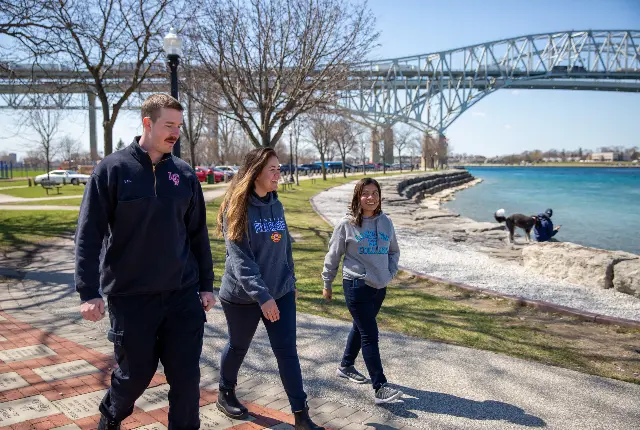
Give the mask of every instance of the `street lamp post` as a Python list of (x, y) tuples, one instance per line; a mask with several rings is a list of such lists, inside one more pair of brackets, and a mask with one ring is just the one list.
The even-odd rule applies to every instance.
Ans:
[[(182, 53), (182, 41), (177, 34), (174, 28), (171, 26), (169, 33), (164, 38), (163, 48), (167, 56), (167, 60), (171, 74), (171, 96), (178, 100), (178, 67)], [(173, 153), (176, 157), (180, 157), (180, 141), (179, 137), (173, 147)]]

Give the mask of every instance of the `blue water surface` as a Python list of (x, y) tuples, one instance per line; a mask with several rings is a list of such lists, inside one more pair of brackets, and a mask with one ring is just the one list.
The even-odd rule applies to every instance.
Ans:
[(444, 206), (450, 210), (479, 221), (494, 221), (493, 214), (497, 209), (504, 208), (507, 214), (522, 213), (529, 215), (537, 214), (551, 207), (554, 212), (552, 219), (555, 225), (561, 224), (562, 228), (556, 237), (561, 240), (604, 249), (621, 250), (640, 254), (640, 168), (549, 167), (467, 167), (471, 174), (484, 180), (481, 184), (456, 194), (455, 199)]

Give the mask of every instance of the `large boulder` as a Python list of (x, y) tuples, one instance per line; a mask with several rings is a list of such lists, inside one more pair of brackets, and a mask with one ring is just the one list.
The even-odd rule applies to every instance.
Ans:
[(640, 259), (635, 259), (633, 260), (628, 260), (620, 262), (614, 266), (614, 273), (613, 282), (614, 288), (618, 291), (636, 296), (640, 298)]
[(583, 286), (606, 289), (614, 288), (614, 267), (622, 262), (639, 260), (637, 255), (616, 251), (610, 251), (586, 247), (571, 243), (559, 242), (545, 242), (543, 243), (534, 243), (524, 248), (522, 252), (524, 266), (527, 271), (547, 276)]

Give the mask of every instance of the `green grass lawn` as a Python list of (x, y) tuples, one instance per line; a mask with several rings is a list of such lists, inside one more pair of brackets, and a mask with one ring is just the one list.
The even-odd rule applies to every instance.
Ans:
[(66, 199), (43, 200), (41, 201), (25, 201), (6, 203), (11, 205), (26, 206), (31, 206), (35, 205), (40, 206), (75, 206), (79, 208), (82, 199), (81, 196), (76, 196)]
[(78, 212), (68, 211), (4, 211), (0, 210), (0, 249), (3, 253), (9, 250), (15, 249), (27, 245), (39, 244), (48, 240), (71, 235), (75, 229), (78, 216)]
[(47, 195), (46, 191), (43, 187), (38, 185), (33, 187), (12, 189), (0, 189), (0, 193), (16, 197), (27, 198), (52, 197), (57, 196), (69, 196), (76, 195), (81, 196), (84, 192), (84, 185), (65, 185), (60, 188), (60, 194), (56, 194), (56, 189), (49, 190), (49, 195)]
[[(381, 329), (394, 331), (417, 337), (496, 352), (602, 376), (640, 383), (640, 361), (630, 345), (638, 346), (639, 330), (582, 322), (565, 316), (543, 313), (531, 308), (519, 307), (510, 301), (462, 292), (448, 285), (419, 279), (402, 273), (392, 283), (378, 318)], [(320, 276), (329, 238), (332, 230), (312, 209), (309, 198), (324, 190), (359, 178), (352, 176), (346, 179), (339, 177), (325, 181), (301, 181), (299, 187), (278, 194), (285, 208), (288, 226), (295, 241), (293, 247), (296, 273), (300, 295), (298, 302), (298, 311), (346, 321), (350, 320), (339, 281), (334, 283), (334, 301), (327, 303), (321, 298), (322, 284)], [(39, 242), (44, 238), (70, 234), (75, 227), (77, 213), (60, 211), (42, 212), (30, 212), (0, 211), (0, 247), (8, 248), (17, 243)], [(217, 213), (221, 198), (207, 205), (208, 224), (212, 238), (211, 242), (217, 286), (224, 271), (225, 248), (223, 240), (214, 236)]]
[(4, 188), (20, 186), (27, 186), (29, 181), (25, 180), (0, 180), (0, 191)]

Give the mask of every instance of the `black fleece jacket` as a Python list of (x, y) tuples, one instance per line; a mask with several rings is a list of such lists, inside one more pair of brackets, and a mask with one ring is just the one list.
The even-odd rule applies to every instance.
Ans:
[(104, 158), (95, 169), (85, 188), (76, 232), (75, 269), (75, 284), (82, 301), (100, 297), (99, 286), (106, 295), (124, 295), (157, 293), (191, 287), (197, 284), (200, 291), (213, 291), (213, 266), (206, 220), (205, 202), (200, 184), (192, 168), (181, 159), (167, 154), (154, 166), (148, 154), (138, 144), (140, 138), (136, 137), (131, 145)]

